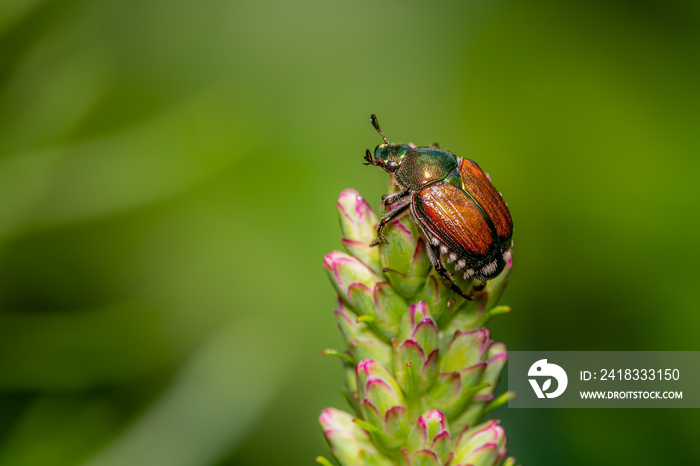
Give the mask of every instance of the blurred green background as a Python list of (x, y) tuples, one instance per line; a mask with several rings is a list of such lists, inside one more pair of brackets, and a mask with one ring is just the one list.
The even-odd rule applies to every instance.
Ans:
[[(324, 406), (347, 407), (340, 394), (342, 375), (338, 361), (319, 356), (322, 348), (343, 348), (332, 315), (335, 297), (320, 264), (324, 253), (340, 247), (334, 200), (343, 188), (354, 186), (376, 206), (388, 180), (384, 172), (361, 164), (364, 150), (381, 142), (367, 120), (374, 111), (391, 141), (441, 145), (480, 163), (507, 199), (515, 221), (515, 269), (503, 301), (515, 310), (492, 324), (492, 336), (516, 350), (697, 350), (700, 319), (697, 305), (700, 148), (700, 4), (689, 1), (452, 2), (328, 1), (3, 0), (0, 4), (0, 465), (308, 465), (317, 454), (330, 455), (316, 419)], [(697, 410), (497, 410), (509, 437), (509, 451), (524, 465), (699, 464)]]

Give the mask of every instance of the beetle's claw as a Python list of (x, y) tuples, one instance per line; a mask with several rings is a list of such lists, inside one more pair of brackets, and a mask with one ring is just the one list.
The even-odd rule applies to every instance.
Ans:
[(370, 243), (370, 247), (378, 246), (380, 244), (384, 242), (385, 242), (385, 238), (381, 231), (381, 228), (378, 228), (377, 235), (375, 239)]
[(470, 301), (475, 299), (471, 294), (466, 293), (455, 283), (454, 283), (452, 274), (445, 270), (445, 276), (441, 278), (443, 279), (443, 284), (448, 288), (455, 292), (459, 295), (465, 299)]
[(469, 301), (470, 301), (474, 300), (474, 296), (470, 293), (466, 293), (458, 286), (453, 282), (449, 283), (449, 288), (456, 292), (458, 294), (465, 299)]

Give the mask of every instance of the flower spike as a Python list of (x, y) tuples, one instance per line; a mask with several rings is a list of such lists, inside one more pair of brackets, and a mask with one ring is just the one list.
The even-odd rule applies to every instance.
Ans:
[[(438, 466), (514, 466), (515, 459), (507, 458), (505, 431), (496, 420), (478, 424), (486, 412), (504, 403), (512, 394), (507, 392), (495, 398), (494, 391), (507, 358), (506, 345), (491, 340), (489, 331), (484, 326), (492, 316), (509, 312), (510, 308), (497, 305), (512, 267), (512, 258), (505, 266), (503, 272), (480, 289), (471, 289), (472, 300), (467, 300), (442, 284), (426, 252), (426, 241), (420, 230), (408, 216), (387, 223), (379, 247), (369, 246), (376, 238), (377, 217), (365, 199), (354, 190), (348, 189), (339, 194), (338, 209), (345, 252), (334, 251), (326, 255), (323, 264), (337, 294), (338, 304), (333, 316), (347, 346), (344, 351), (326, 350), (324, 354), (335, 356), (342, 364), (345, 376), (345, 395), (358, 417), (330, 407), (323, 411), (319, 420), (334, 457), (343, 466), (367, 465)], [(392, 200), (401, 195), (392, 182)], [(316, 462), (328, 466), (328, 459), (319, 456)]]

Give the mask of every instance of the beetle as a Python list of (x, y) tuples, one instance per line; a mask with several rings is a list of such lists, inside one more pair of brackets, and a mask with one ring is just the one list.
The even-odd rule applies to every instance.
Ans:
[(446, 257), (446, 263), (454, 263), (455, 272), (462, 271), (464, 279), (479, 281), (481, 287), (485, 286), (486, 280), (494, 278), (501, 273), (511, 256), (513, 225), (509, 210), (501, 195), (495, 188), (488, 177), (474, 161), (458, 157), (453, 153), (439, 148), (437, 143), (427, 147), (417, 147), (411, 144), (401, 144), (389, 143), (379, 125), (376, 115), (372, 114), (369, 120), (385, 142), (377, 146), (373, 153), (366, 149), (364, 165), (374, 165), (393, 175), (396, 183), (401, 189), (397, 193), (383, 196), (383, 204), (387, 212), (380, 220), (377, 227), (377, 237), (370, 245), (375, 246), (383, 241), (382, 232), (388, 223), (408, 213), (421, 230), (426, 239), (426, 250), (432, 265), (446, 286), (467, 299), (473, 299), (455, 283), (453, 276), (442, 263), (441, 256)]

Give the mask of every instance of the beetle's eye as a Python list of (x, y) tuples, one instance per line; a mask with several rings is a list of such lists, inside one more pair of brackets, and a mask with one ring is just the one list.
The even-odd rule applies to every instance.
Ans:
[(397, 163), (394, 161), (390, 161), (386, 163), (388, 170), (394, 171), (397, 167)]

